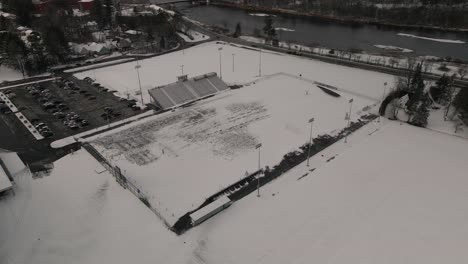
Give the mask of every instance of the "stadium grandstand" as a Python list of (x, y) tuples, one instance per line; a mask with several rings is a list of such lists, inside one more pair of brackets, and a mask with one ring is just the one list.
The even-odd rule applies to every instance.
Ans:
[(221, 91), (226, 90), (229, 88), (217, 75), (217, 74), (213, 72), (188, 79), (187, 75), (179, 76), (177, 82), (163, 86), (158, 87), (148, 90), (152, 100), (152, 103), (162, 110), (165, 110), (180, 106), (215, 94)]

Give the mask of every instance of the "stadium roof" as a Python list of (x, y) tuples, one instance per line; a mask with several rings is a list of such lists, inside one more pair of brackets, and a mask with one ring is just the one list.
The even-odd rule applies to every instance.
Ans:
[(149, 90), (150, 95), (154, 101), (154, 103), (162, 109), (168, 109), (182, 105), (217, 93), (228, 89), (228, 86), (218, 77), (216, 73), (209, 73), (203, 75), (188, 79), (186, 75), (179, 77), (179, 81), (168, 85), (154, 88)]

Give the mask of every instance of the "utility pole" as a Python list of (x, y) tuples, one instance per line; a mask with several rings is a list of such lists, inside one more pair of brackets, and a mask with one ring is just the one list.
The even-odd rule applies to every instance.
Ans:
[(312, 118), (309, 120), (310, 126), (310, 130), (309, 145), (308, 150), (307, 163), (307, 167), (309, 167), (310, 152), (312, 145), (312, 134), (314, 118)]
[[(352, 97), (349, 101), (350, 107), (349, 111), (346, 116), (347, 122), (348, 120), (347, 124), (348, 129), (350, 125), (351, 114), (352, 108), (353, 99)], [(343, 142), (347, 143), (347, 137), (348, 133), (345, 133), (345, 141)]]
[(140, 77), (139, 70), (141, 68), (141, 64), (140, 66), (138, 61), (137, 59), (137, 65), (135, 66), (135, 70), (136, 68), (139, 83), (140, 93), (142, 107), (144, 106), (143, 97), (143, 95), (142, 90)]
[(221, 52), (223, 49), (221, 46), (219, 49), (218, 47), (219, 55), (219, 65), (220, 79), (222, 79), (222, 59)]
[(257, 177), (257, 197), (260, 197), (260, 173), (261, 167), (260, 158), (261, 152), (260, 152), (262, 145), (261, 143), (257, 144), (255, 147), (257, 150), (258, 148), (258, 171), (259, 175)]

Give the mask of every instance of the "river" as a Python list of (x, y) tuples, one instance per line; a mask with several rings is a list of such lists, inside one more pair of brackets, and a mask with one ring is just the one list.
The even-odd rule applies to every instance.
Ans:
[[(450, 57), (468, 61), (468, 32), (446, 32), (408, 29), (398, 29), (366, 24), (358, 25), (348, 25), (341, 23), (317, 21), (317, 19), (303, 18), (276, 15), (274, 19), (274, 28), (283, 28), (277, 32), (280, 41), (309, 45), (314, 45), (343, 50), (356, 49), (371, 52), (379, 52), (384, 51), (373, 45), (393, 46), (411, 50), (416, 55), (429, 55), (443, 58)], [(187, 4), (177, 5), (180, 12), (192, 19), (208, 25), (217, 25), (233, 31), (237, 23), (241, 24), (243, 35), (254, 35), (254, 30), (262, 30), (265, 18), (258, 14), (238, 9), (214, 6), (191, 6)]]

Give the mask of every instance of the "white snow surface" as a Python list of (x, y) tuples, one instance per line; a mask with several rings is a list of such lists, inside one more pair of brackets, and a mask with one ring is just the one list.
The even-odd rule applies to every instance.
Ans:
[(411, 34), (402, 33), (398, 33), (397, 35), (407, 37), (415, 38), (432, 41), (439, 42), (447, 43), (460, 44), (465, 44), (465, 42), (460, 40), (459, 40), (441, 39), (425, 37), (421, 36), (419, 36)]
[[(194, 30), (189, 30), (185, 33), (177, 32), (178, 35), (184, 39), (184, 41), (191, 43), (193, 43), (208, 40), (210, 39), (210, 37), (206, 35), (201, 33)], [(189, 36), (189, 35), (192, 37), (191, 39)]]
[[(252, 194), (235, 203), (229, 208), (190, 231), (187, 236), (198, 242), (193, 253), (206, 263), (261, 263), (276, 264), (291, 263), (368, 264), (415, 263), (419, 264), (464, 263), (468, 261), (466, 246), (468, 242), (468, 211), (466, 186), (468, 182), (466, 172), (468, 165), (465, 159), (468, 155), (468, 141), (397, 122), (391, 122), (380, 128), (370, 136), (365, 132), (360, 139), (351, 138), (349, 145), (339, 142), (313, 158), (309, 168), (317, 168), (310, 173), (304, 163), (261, 189), (261, 198)], [(332, 161), (326, 162), (330, 157), (336, 157)]]
[(184, 263), (186, 256), (184, 246), (172, 232), (166, 229), (148, 209), (128, 191), (119, 186), (108, 172), (83, 149), (55, 162), (53, 172), (48, 176), (34, 180), (26, 169), (15, 175), (17, 186), (13, 195), (0, 199), (0, 263), (49, 264), (68, 263), (72, 264), (87, 263), (133, 263), (137, 258), (139, 263)]
[[(159, 86), (175, 82), (181, 73), (181, 65), (184, 65), (184, 73), (191, 77), (213, 72), (219, 73), (219, 55), (221, 51), (222, 76), (224, 81), (230, 84), (251, 82), (259, 77), (259, 51), (250, 47), (246, 48), (241, 46), (212, 42), (208, 42), (180, 51), (139, 61), (141, 68), (139, 69), (141, 82), (145, 103), (150, 103), (150, 98), (147, 90)], [(380, 99), (384, 87), (383, 82), (393, 83), (394, 77), (390, 75), (326, 63), (314, 60), (262, 50), (262, 75), (267, 75), (284, 72), (298, 76), (301, 74), (305, 78), (340, 87), (360, 94), (364, 94), (375, 99)], [(139, 83), (135, 68), (136, 62), (122, 64), (95, 70), (97, 81), (105, 86), (117, 90), (121, 97), (126, 97), (128, 92), (132, 98), (139, 100)], [(93, 70), (75, 74), (75, 76), (82, 79), (86, 77), (94, 78)], [(234, 56), (234, 72), (231, 66)], [(217, 48), (223, 48), (220, 52)]]
[(21, 73), (22, 72), (17, 71), (7, 67), (0, 65), (0, 83), (4, 82), (5, 81), (12, 81), (22, 79), (23, 77)]

